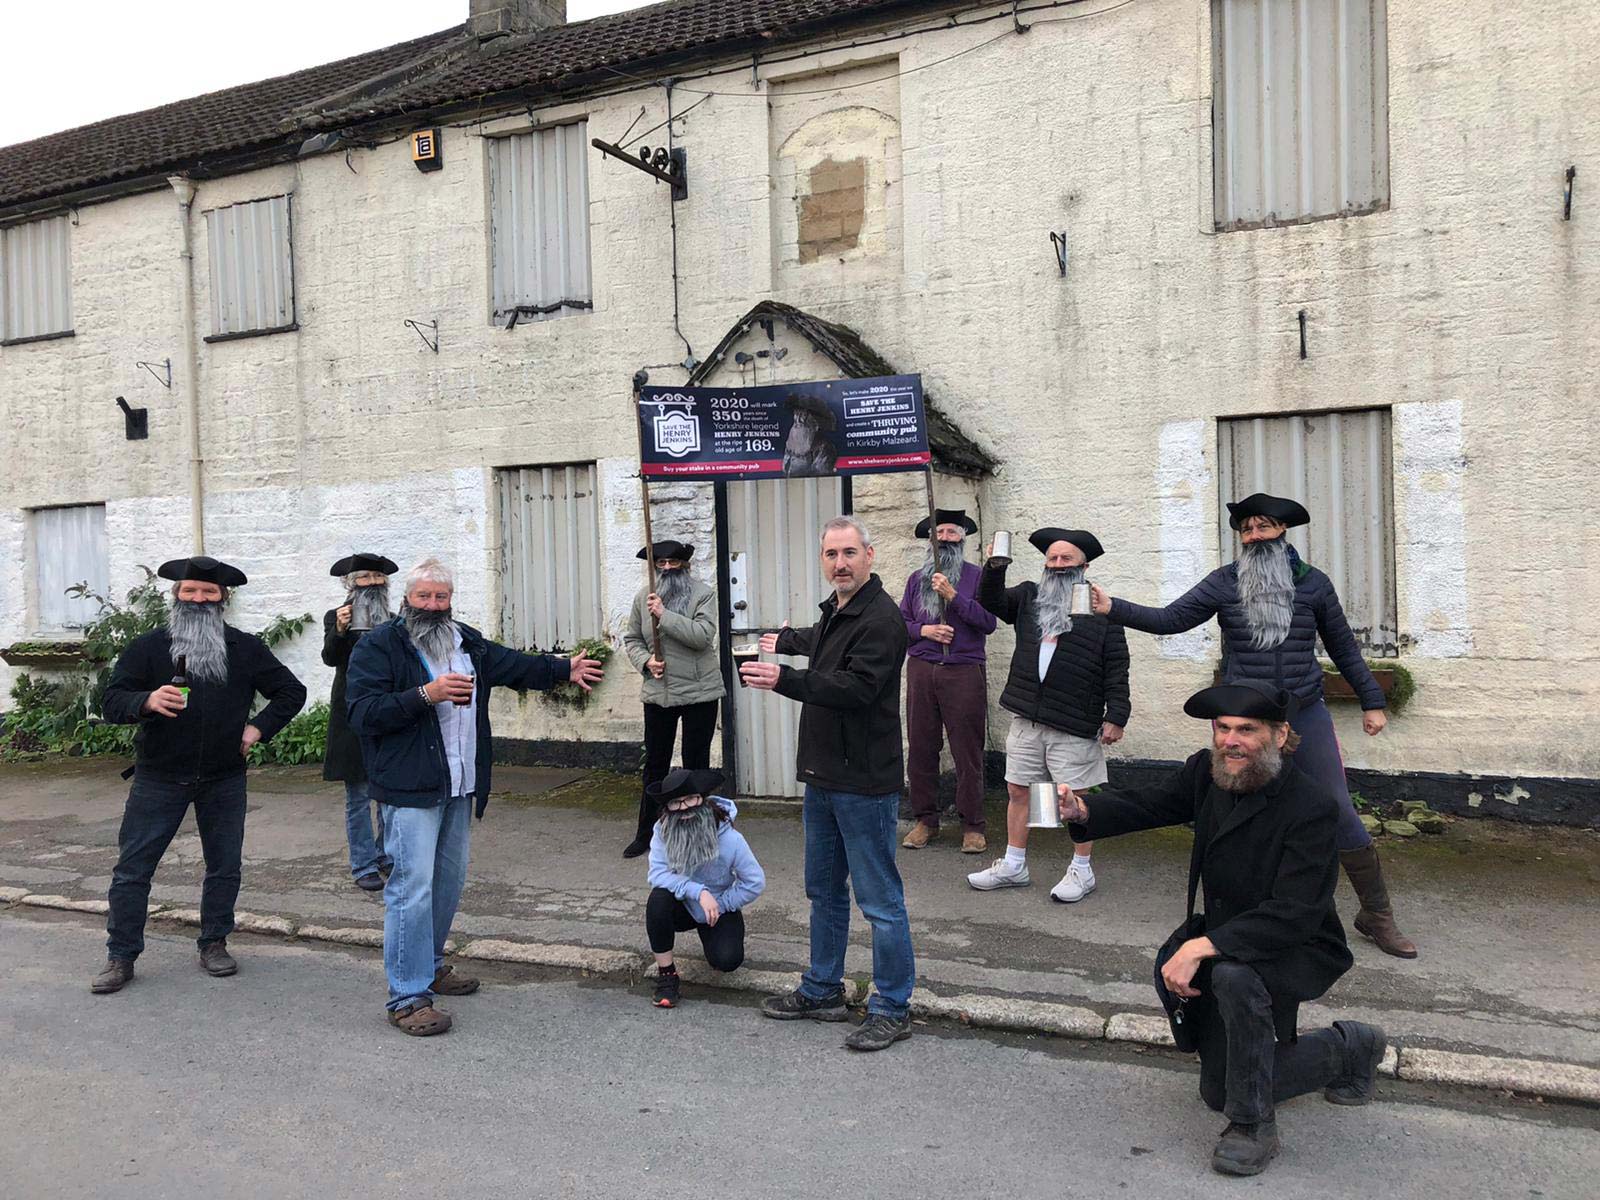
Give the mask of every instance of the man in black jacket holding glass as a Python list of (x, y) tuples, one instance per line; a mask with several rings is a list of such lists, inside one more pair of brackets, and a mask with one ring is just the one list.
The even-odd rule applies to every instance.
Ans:
[[(1262, 682), (1245, 681), (1202, 689), (1184, 705), (1187, 715), (1212, 721), (1212, 747), (1190, 756), (1177, 773), (1156, 786), (1084, 796), (1060, 787), (1059, 811), (1077, 841), (1193, 822), (1195, 831), (1190, 868), (1190, 914), (1157, 956), (1159, 993), (1178, 1030), (1188, 1030), (1201, 1061), (1201, 1099), (1229, 1119), (1211, 1159), (1214, 1170), (1229, 1175), (1257, 1175), (1279, 1150), (1274, 1103), (1319, 1090), (1332, 1104), (1359, 1105), (1369, 1102), (1386, 1043), (1382, 1030), (1358, 1022), (1338, 1021), (1332, 1027), (1297, 1036), (1297, 1006), (1322, 996), (1353, 962), (1332, 900), (1339, 870), (1335, 836), (1339, 805), (1330, 790), (1297, 767), (1292, 756), (1299, 739), (1290, 726), (1297, 704), (1291, 693)], [(1192, 915), (1196, 893), (1202, 897), (1202, 915)]]
[[(131, 641), (116, 662), (101, 705), (105, 721), (138, 725), (133, 781), (119, 835), (119, 855), (109, 892), (108, 962), (91, 983), (93, 993), (116, 993), (134, 977), (134, 961), (142, 951), (151, 879), (192, 804), (206, 868), (201, 897), (200, 966), (213, 976), (232, 976), (238, 968), (224, 941), (234, 928), (234, 906), (240, 885), (246, 801), (246, 755), (254, 744), (269, 740), (302, 708), (307, 690), (258, 638), (224, 624), (222, 612), (232, 588), (248, 582), (243, 571), (203, 555), (163, 563), (158, 576), (175, 581), (168, 625)], [(266, 697), (268, 705), (251, 716), (256, 694)]]

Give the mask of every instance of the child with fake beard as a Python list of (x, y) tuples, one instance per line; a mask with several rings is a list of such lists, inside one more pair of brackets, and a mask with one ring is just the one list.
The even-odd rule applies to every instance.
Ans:
[(720, 770), (677, 768), (648, 790), (659, 814), (650, 839), (648, 880), (652, 887), (646, 907), (646, 931), (658, 970), (653, 1004), (670, 1009), (679, 1004), (679, 977), (673, 956), (675, 934), (693, 929), (698, 933), (709, 966), (723, 972), (735, 970), (744, 960), (744, 924), (742, 910), (764, 891), (765, 876), (742, 834), (731, 828), (737, 809), (731, 800), (713, 794), (725, 781)]

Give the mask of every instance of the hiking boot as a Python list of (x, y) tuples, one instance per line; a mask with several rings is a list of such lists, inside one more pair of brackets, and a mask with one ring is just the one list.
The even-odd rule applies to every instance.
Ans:
[(975, 854), (984, 852), (987, 848), (986, 837), (982, 832), (968, 831), (963, 834), (961, 852), (967, 854)]
[(1214, 1149), (1211, 1164), (1215, 1172), (1237, 1176), (1252, 1176), (1262, 1172), (1279, 1151), (1280, 1145), (1274, 1120), (1251, 1124), (1229, 1122)]
[(374, 892), (381, 891), (385, 885), (385, 881), (382, 875), (377, 871), (372, 871), (354, 880), (355, 886), (366, 892)]
[(91, 992), (97, 994), (109, 994), (120, 990), (134, 978), (134, 961), (130, 959), (108, 958), (106, 964), (91, 982)]
[(886, 1049), (897, 1041), (909, 1038), (912, 1033), (910, 1015), (897, 1019), (884, 1014), (869, 1014), (864, 1022), (845, 1039), (844, 1045), (851, 1050), (868, 1052)]
[(455, 974), (453, 966), (445, 965), (438, 970), (430, 988), (431, 992), (442, 995), (453, 996), (469, 995), (480, 989), (480, 979)]
[(223, 977), (235, 975), (238, 970), (238, 965), (234, 958), (227, 951), (225, 940), (218, 940), (199, 947), (199, 964), (212, 977)]
[(410, 1036), (422, 1037), (435, 1036), (449, 1031), (453, 1023), (453, 1017), (446, 1011), (429, 1005), (413, 1004), (387, 1013), (388, 1022)]
[(972, 888), (984, 891), (1010, 887), (1025, 887), (1032, 883), (1025, 863), (1015, 866), (1003, 857), (994, 861), (990, 868), (967, 875), (967, 880)]
[(762, 1002), (761, 1011), (764, 1016), (781, 1020), (809, 1019), (832, 1022), (845, 1021), (848, 1014), (842, 990), (820, 999), (809, 997), (796, 988), (791, 992), (769, 997)]
[(1051, 899), (1061, 903), (1076, 903), (1094, 891), (1097, 885), (1094, 873), (1091, 866), (1081, 866), (1074, 862), (1066, 873), (1050, 893)]
[(902, 847), (910, 849), (920, 849), (926, 847), (936, 834), (936, 830), (930, 827), (925, 822), (917, 821), (901, 843)]
[(1384, 1055), (1387, 1043), (1383, 1030), (1373, 1025), (1350, 1021), (1335, 1021), (1333, 1027), (1344, 1039), (1344, 1073), (1324, 1089), (1324, 1098), (1331, 1103), (1350, 1106), (1366, 1105), (1373, 1097), (1378, 1067)]
[(680, 998), (680, 976), (675, 970), (667, 973), (659, 973), (656, 980), (653, 999), (654, 1006), (660, 1008), (673, 1008), (678, 1005)]

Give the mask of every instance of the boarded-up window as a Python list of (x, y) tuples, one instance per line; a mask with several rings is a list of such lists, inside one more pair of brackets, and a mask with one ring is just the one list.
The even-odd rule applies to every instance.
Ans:
[(292, 235), (290, 197), (284, 195), (206, 211), (209, 249), (212, 333), (208, 341), (249, 333), (278, 332), (294, 328), (296, 320), (291, 247)]
[(1388, 208), (1387, 0), (1212, 0), (1214, 215), (1216, 229), (1227, 230), (1357, 214)]
[(1237, 551), (1237, 534), (1228, 526), (1226, 503), (1259, 491), (1295, 499), (1304, 505), (1311, 517), (1310, 525), (1290, 529), (1289, 536), (1300, 556), (1329, 575), (1355, 636), (1367, 655), (1392, 658), (1398, 651), (1393, 514), (1391, 413), (1385, 408), (1300, 415), (1224, 420), (1219, 423), (1220, 534), (1224, 560)]
[(81, 629), (98, 614), (97, 602), (68, 596), (67, 589), (84, 582), (95, 592), (106, 595), (109, 587), (108, 556), (104, 506), (98, 504), (33, 510), (30, 517), (37, 630), (48, 634)]
[(498, 501), (501, 521), (502, 641), (519, 648), (571, 649), (580, 638), (599, 636), (603, 630), (600, 581), (600, 546), (595, 464), (550, 465), (497, 470)]
[(489, 140), (491, 202), (492, 318), (503, 323), (515, 311), (519, 320), (547, 320), (592, 308), (586, 121)]
[(0, 229), (0, 341), (16, 342), (71, 333), (73, 328), (70, 285), (70, 225), (67, 216), (63, 215)]

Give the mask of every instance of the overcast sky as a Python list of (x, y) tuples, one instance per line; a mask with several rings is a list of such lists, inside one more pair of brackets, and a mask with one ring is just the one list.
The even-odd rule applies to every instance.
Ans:
[[(109, 117), (339, 59), (443, 29), (465, 21), (470, 0), (270, 0), (239, 4), (144, 0), (5, 0), (4, 67), (0, 69), (0, 145), (8, 145)], [(643, 6), (641, 0), (567, 0), (569, 21)]]

